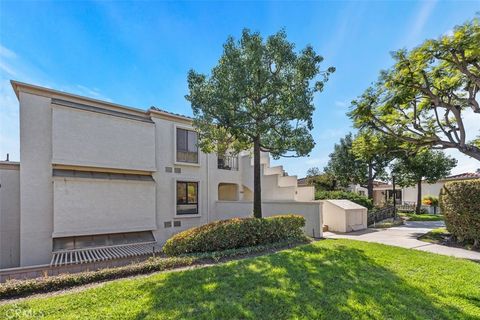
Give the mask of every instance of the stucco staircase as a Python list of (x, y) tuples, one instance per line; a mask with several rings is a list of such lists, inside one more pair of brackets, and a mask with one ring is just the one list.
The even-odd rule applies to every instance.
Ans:
[[(311, 191), (306, 188), (298, 187), (297, 180), (297, 176), (289, 176), (284, 174), (283, 165), (270, 167), (270, 157), (268, 153), (262, 153), (260, 161), (261, 165), (262, 185), (262, 200), (265, 201), (271, 200), (294, 201), (309, 201), (314, 200)], [(254, 188), (253, 183), (253, 159), (249, 154), (241, 156), (242, 167), (243, 169), (242, 179), (243, 185), (248, 187), (252, 192)]]

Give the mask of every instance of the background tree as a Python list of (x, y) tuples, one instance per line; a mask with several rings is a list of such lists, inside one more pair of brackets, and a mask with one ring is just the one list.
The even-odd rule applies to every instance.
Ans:
[(373, 199), (373, 189), (375, 179), (387, 180), (387, 174), (386, 169), (391, 161), (402, 152), (396, 140), (391, 137), (381, 133), (375, 132), (371, 130), (361, 130), (358, 134), (352, 144), (352, 151), (355, 157), (367, 165), (367, 174), (363, 180), (364, 186), (366, 181), (366, 186), (369, 199)]
[(352, 151), (353, 137), (349, 132), (345, 137), (340, 139), (339, 143), (335, 144), (333, 152), (329, 155), (330, 159), (327, 165), (324, 169), (324, 172), (328, 173), (334, 176), (339, 187), (345, 188), (352, 184), (364, 184), (366, 174), (368, 170), (366, 163), (356, 158)]
[[(285, 32), (281, 31), (263, 40), (259, 33), (253, 33), (245, 29), (239, 42), (230, 37), (224, 45), (223, 53), (217, 65), (212, 69), (210, 77), (191, 70), (188, 75), (189, 94), (185, 97), (191, 103), (195, 119), (194, 124), (200, 134), (200, 146), (203, 151), (214, 152), (224, 137), (218, 134), (219, 130), (224, 132), (224, 136), (236, 142), (238, 147), (253, 148), (254, 168), (254, 202), (253, 211), (255, 217), (261, 217), (261, 196), (260, 151), (270, 152), (275, 159), (281, 156), (305, 156), (313, 149), (314, 142), (309, 130), (313, 129), (312, 115), (315, 108), (313, 104), (314, 92), (321, 91), (334, 67), (320, 73), (320, 64), (323, 60), (309, 45), (298, 53), (294, 52), (294, 44), (287, 41)], [(313, 80), (319, 75), (323, 76), (318, 80)]]
[(368, 189), (368, 198), (373, 200), (373, 187), (375, 179), (386, 179), (386, 169), (389, 163), (395, 158), (396, 146), (393, 139), (385, 135), (373, 132), (369, 130), (359, 132), (354, 138), (351, 133), (340, 140), (340, 143), (334, 146), (334, 151), (330, 156), (330, 160), (324, 171), (330, 173), (336, 178), (340, 185), (346, 187), (351, 184), (358, 184)]
[(323, 172), (317, 167), (314, 167), (307, 170), (306, 178), (309, 185), (314, 185), (316, 191), (320, 190), (325, 191), (332, 191), (337, 189), (336, 186), (337, 184), (335, 176), (331, 173)]
[(352, 110), (349, 114), (357, 128), (369, 127), (418, 147), (427, 147), (437, 149), (455, 148), (467, 155), (480, 161), (480, 142), (478, 132), (466, 132), (464, 124), (464, 116), (475, 117), (480, 124), (480, 108), (477, 98), (480, 87), (480, 27), (478, 18), (454, 28), (453, 34), (443, 36), (436, 40), (428, 40), (412, 51), (400, 50), (393, 53), (395, 64), (391, 69), (382, 72), (379, 81), (356, 100), (352, 102)]
[(417, 185), (417, 194), (416, 213), (419, 214), (420, 212), (422, 200), (422, 181), (429, 183), (434, 183), (450, 174), (451, 169), (456, 166), (457, 160), (444, 154), (443, 152), (439, 151), (423, 150), (414, 155), (410, 154), (406, 156), (397, 159), (392, 166), (392, 170), (395, 171), (397, 183), (403, 187), (407, 187)]

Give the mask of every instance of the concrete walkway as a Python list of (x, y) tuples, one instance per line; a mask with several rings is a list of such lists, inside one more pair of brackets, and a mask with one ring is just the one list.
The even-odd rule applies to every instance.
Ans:
[(416, 239), (421, 235), (426, 233), (435, 228), (444, 227), (444, 221), (407, 221), (405, 225), (384, 229), (376, 229), (370, 228), (365, 230), (344, 234), (329, 232), (324, 232), (324, 238), (344, 238), (370, 242), (380, 243), (395, 246), (419, 250), (473, 260), (480, 261), (480, 252), (451, 247), (424, 242)]

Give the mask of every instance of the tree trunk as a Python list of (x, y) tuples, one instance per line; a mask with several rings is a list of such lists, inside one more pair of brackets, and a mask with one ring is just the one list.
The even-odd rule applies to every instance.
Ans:
[(261, 175), (260, 152), (260, 139), (258, 136), (254, 141), (254, 149), (253, 153), (254, 159), (254, 192), (253, 213), (254, 217), (258, 218), (262, 218), (261, 190)]
[(422, 182), (420, 179), (417, 183), (417, 201), (416, 210), (416, 214), (420, 214), (422, 198)]
[(392, 181), (393, 199), (393, 206), (394, 214), (393, 219), (395, 222), (396, 218), (396, 200), (397, 202), (396, 195), (396, 186), (395, 175), (392, 175)]
[(368, 170), (368, 175), (367, 188), (368, 198), (372, 200), (373, 202), (373, 187), (374, 189), (373, 181), (374, 183), (373, 174), (373, 166), (370, 164), (369, 163)]

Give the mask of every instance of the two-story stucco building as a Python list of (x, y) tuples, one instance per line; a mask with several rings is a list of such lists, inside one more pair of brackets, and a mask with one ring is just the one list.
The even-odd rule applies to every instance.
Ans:
[[(142, 254), (163, 243), (174, 233), (218, 219), (249, 216), (252, 210), (253, 171), (252, 160), (247, 152), (236, 156), (220, 156), (202, 153), (197, 147), (197, 135), (192, 126), (192, 119), (155, 108), (141, 110), (23, 83), (12, 81), (12, 85), (19, 102), (20, 126), (20, 163), (0, 162), (0, 268), (49, 264), (59, 265)], [(271, 167), (268, 154), (262, 154), (262, 191), (264, 215), (295, 213), (305, 216), (307, 221), (305, 231), (310, 235), (321, 237), (322, 218), (321, 203), (314, 201), (314, 187), (298, 187), (296, 177), (285, 175), (282, 166)]]

